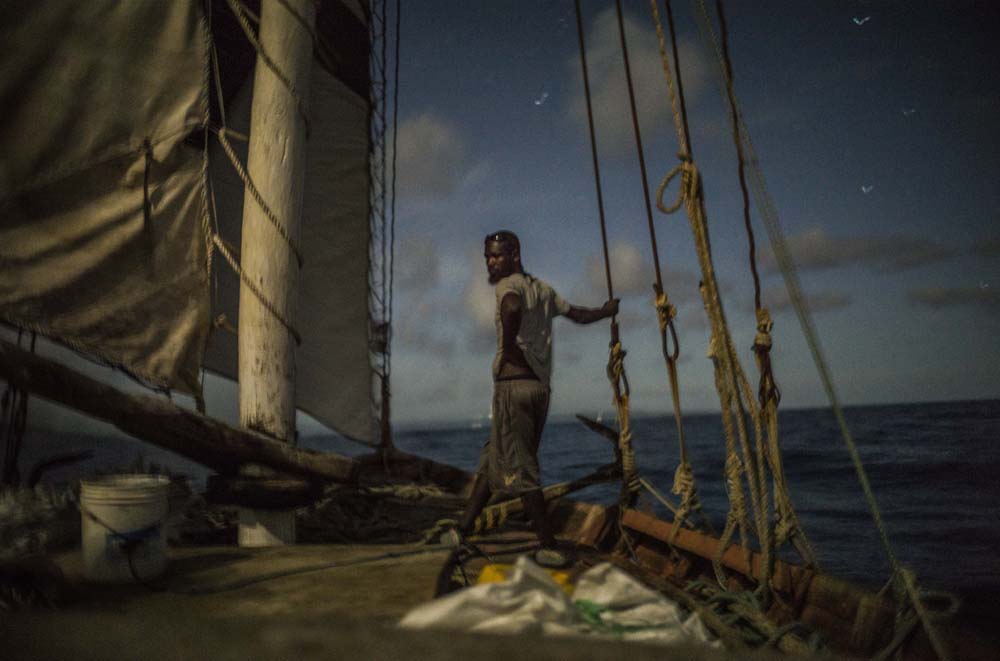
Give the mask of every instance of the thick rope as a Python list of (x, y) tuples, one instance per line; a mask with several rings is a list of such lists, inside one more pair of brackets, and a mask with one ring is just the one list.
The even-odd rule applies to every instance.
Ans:
[[(735, 423), (743, 456), (742, 471), (746, 473), (758, 538), (764, 558), (761, 587), (768, 589), (771, 560), (771, 542), (765, 478), (763, 474), (764, 446), (759, 415), (752, 402), (746, 402), (755, 425), (754, 429), (757, 440), (755, 463), (752, 458), (744, 416), (744, 403), (741, 399), (742, 372), (726, 324), (713, 268), (699, 172), (689, 156), (687, 135), (684, 129), (684, 99), (675, 89), (671, 67), (656, 3), (651, 1), (651, 10), (660, 45), (661, 64), (665, 75), (681, 151), (679, 157), (681, 162), (666, 175), (657, 190), (657, 207), (666, 214), (675, 212), (684, 206), (692, 229), (703, 278), (702, 294), (712, 330), (710, 353), (716, 370), (716, 384), (720, 399), (727, 441), (728, 467), (737, 466), (731, 458), (735, 452), (731, 416)], [(681, 179), (677, 201), (669, 207), (663, 203), (663, 196), (668, 185), (680, 173)], [(727, 532), (732, 535), (733, 519), (741, 517), (738, 508), (731, 502), (731, 515), (727, 524)], [(740, 493), (732, 479), (729, 475), (733, 493)], [(671, 39), (677, 43), (671, 20)], [(721, 575), (721, 566), (716, 562), (716, 572)]]
[[(621, 345), (616, 318), (611, 319), (611, 337), (607, 373), (612, 385), (613, 397), (619, 429), (619, 449), (622, 462), (623, 487), (621, 501), (623, 505), (630, 506), (634, 504), (640, 488), (635, 469), (634, 454), (631, 442), (631, 435), (629, 415), (629, 387), (624, 368), (624, 358), (626, 354)], [(591, 152), (594, 171), (605, 272), (605, 276), (609, 300), (614, 298), (602, 191), (595, 133), (581, 9), (579, 0), (575, 0), (575, 10), (588, 122)]]
[[(651, 206), (647, 172), (632, 78), (621, 1), (616, 0), (616, 15), (630, 106), (630, 111), (640, 173), (655, 276), (654, 289), (654, 304), (658, 319), (662, 353), (666, 364), (679, 446), (679, 463), (676, 471), (672, 492), (682, 497), (681, 505), (675, 517), (671, 541), (676, 534), (682, 521), (691, 511), (700, 509), (693, 471), (687, 457), (677, 371), (677, 361), (679, 354), (679, 344), (674, 324), (676, 309), (669, 301), (663, 281)], [(673, 341), (673, 351), (669, 347), (668, 332)]]
[(216, 132), (219, 142), (241, 180), (278, 234), (285, 242), (295, 257), (300, 269), (304, 263), (303, 257), (299, 249), (294, 243), (287, 229), (281, 222), (276, 214), (266, 202), (243, 165), (239, 160), (227, 137), (230, 132), (224, 125)]
[[(247, 39), (254, 47), (259, 57), (288, 91), (295, 101), (297, 110), (304, 122), (307, 138), (310, 134), (311, 126), (309, 118), (305, 108), (305, 100), (295, 87), (290, 79), (266, 52), (249, 22), (247, 15), (248, 11), (239, 0), (226, 0), (240, 24)], [(296, 12), (292, 11), (290, 6), (284, 0), (279, 3), (288, 10), (297, 21), (306, 24), (303, 18)], [(310, 30), (310, 34), (315, 44), (315, 37)]]
[(303, 341), (301, 335), (284, 314), (264, 294), (243, 270), (239, 262), (232, 253), (224, 240), (217, 234), (212, 236), (215, 247), (239, 277), (243, 285), (251, 291), (259, 301), (288, 331), (292, 336), (298, 347)]
[[(780, 226), (774, 204), (767, 189), (753, 145), (738, 105), (733, 97), (733, 111), (730, 121), (735, 121), (739, 126), (744, 149), (750, 164), (750, 180), (756, 202), (769, 237), (775, 257), (780, 269), (822, 383), (847, 449), (894, 576), (900, 576), (902, 570), (888, 537), (888, 533), (865, 469), (861, 461), (855, 440), (848, 426), (834, 386), (832, 378), (820, 344), (819, 337), (805, 304), (794, 263)], [(731, 83), (726, 74), (722, 52), (709, 19), (703, 0), (698, 0), (696, 16), (703, 36), (715, 53), (724, 87), (730, 87)], [(929, 638), (936, 636), (930, 621), (921, 619)], [(943, 647), (934, 649), (942, 659)]]

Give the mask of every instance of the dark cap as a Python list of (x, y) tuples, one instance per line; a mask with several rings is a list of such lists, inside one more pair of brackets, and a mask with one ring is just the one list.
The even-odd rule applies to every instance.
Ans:
[(520, 250), (519, 238), (513, 232), (506, 230), (500, 230), (489, 234), (485, 238), (484, 243), (499, 242), (508, 246), (511, 250), (519, 252)]

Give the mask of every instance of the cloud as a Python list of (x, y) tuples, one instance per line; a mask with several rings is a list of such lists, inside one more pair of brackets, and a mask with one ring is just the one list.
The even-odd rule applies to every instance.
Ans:
[[(646, 259), (644, 250), (649, 250), (628, 242), (618, 242), (611, 247), (609, 257), (615, 294), (619, 298), (642, 296), (652, 300), (652, 283), (656, 280), (651, 258)], [(698, 276), (688, 271), (667, 269), (661, 272), (669, 298), (675, 305), (700, 300), (697, 289)], [(606, 292), (605, 268), (602, 254), (596, 255), (588, 255), (585, 261), (585, 278), (590, 290)]]
[(428, 353), (443, 358), (451, 358), (455, 352), (455, 341), (447, 334), (448, 326), (434, 323), (438, 319), (445, 318), (449, 316), (441, 310), (441, 306), (429, 301), (419, 300), (406, 306), (396, 323), (393, 341), (395, 350), (414, 350), (420, 353)]
[[(787, 246), (797, 268), (803, 271), (829, 269), (854, 264), (862, 264), (884, 272), (900, 272), (938, 261), (954, 255), (956, 251), (924, 239), (901, 236), (837, 238), (829, 236), (823, 227), (813, 227), (800, 234), (787, 238)], [(761, 265), (766, 272), (775, 273), (778, 269), (774, 254), (769, 249), (761, 252)]]
[[(839, 292), (827, 291), (810, 294), (804, 294), (806, 306), (810, 312), (816, 313), (848, 306), (851, 302), (851, 298)], [(783, 288), (773, 288), (762, 293), (763, 304), (773, 313), (778, 314), (792, 309), (792, 302), (787, 290)]]
[(471, 322), (471, 333), (468, 339), (469, 348), (477, 353), (495, 346), (496, 340), (495, 320), (496, 302), (495, 290), (484, 275), (479, 277), (478, 273), (475, 277), (468, 278), (462, 293), (462, 301), (464, 305), (464, 313)]
[(986, 238), (973, 245), (970, 251), (973, 254), (980, 257), (994, 257), (1000, 255), (1000, 238)]
[[(596, 132), (602, 142), (623, 150), (632, 148), (633, 132), (616, 12), (610, 8), (601, 12), (591, 23), (586, 39), (588, 73)], [(624, 21), (629, 60), (638, 113), (641, 119), (666, 118), (670, 111), (666, 80), (663, 72), (655, 30), (646, 22), (626, 13)], [(710, 71), (693, 42), (681, 38), (679, 46), (685, 96), (689, 104), (701, 93)], [(586, 126), (587, 114), (579, 57), (575, 56), (568, 63), (578, 91), (570, 101), (568, 111), (572, 119)]]
[(461, 182), (464, 171), (466, 147), (457, 127), (446, 119), (425, 111), (420, 115), (404, 120), (398, 128), (397, 167), (400, 188), (408, 194), (427, 196), (449, 195), (455, 191)]
[(436, 286), (440, 280), (440, 260), (436, 246), (430, 239), (417, 237), (407, 240), (403, 249), (397, 251), (397, 261), (395, 265), (395, 283), (401, 290), (406, 291), (414, 290), (425, 291)]
[(993, 314), (1000, 314), (1000, 289), (981, 287), (954, 288), (936, 287), (912, 290), (908, 294), (907, 298), (912, 303), (935, 309), (941, 309), (960, 306), (977, 308)]

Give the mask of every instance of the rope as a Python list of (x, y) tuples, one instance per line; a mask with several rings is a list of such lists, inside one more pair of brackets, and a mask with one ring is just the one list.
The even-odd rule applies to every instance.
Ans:
[(388, 301), (388, 317), (385, 321), (389, 324), (386, 345), (386, 358), (385, 373), (387, 382), (391, 371), (391, 337), (394, 297), (394, 263), (395, 241), (397, 163), (398, 111), (399, 90), (401, 1), (397, 0), (395, 6), (395, 32), (393, 98), (393, 127), (391, 173), (390, 210), (389, 266)]
[(240, 264), (232, 254), (224, 241), (217, 234), (212, 236), (214, 245), (236, 274), (240, 277), (241, 283), (251, 291), (259, 301), (288, 331), (292, 336), (297, 346), (301, 346), (302, 340), (301, 335), (288, 319), (263, 293), (241, 267)]
[[(701, 33), (714, 52), (724, 86), (724, 96), (730, 101), (731, 113), (729, 119), (734, 125), (734, 132), (741, 136), (742, 149), (750, 162), (751, 186), (773, 250), (809, 348), (857, 475), (882, 544), (895, 576), (901, 577), (905, 591), (920, 616), (922, 609), (912, 575), (905, 575), (890, 544), (887, 531), (851, 432), (848, 427), (834, 387), (831, 375), (822, 351), (818, 336), (804, 302), (795, 267), (780, 227), (773, 201), (768, 193), (754, 148), (734, 94), (725, 56), (712, 28), (704, 0), (697, 0), (698, 11), (696, 15)], [(939, 658), (946, 659), (945, 651), (925, 611), (920, 620)]]
[(950, 657), (936, 629), (931, 623), (931, 619), (918, 593), (914, 575), (912, 571), (905, 567), (900, 570), (900, 577), (902, 585), (912, 604), (933, 648), (936, 655), (943, 661), (947, 661)]
[[(239, 0), (227, 0), (227, 3), (236, 17), (248, 40), (254, 47), (258, 56), (288, 91), (295, 101), (298, 112), (304, 121), (307, 139), (310, 134), (311, 128), (310, 120), (306, 112), (304, 98), (297, 90), (290, 79), (277, 65), (264, 49), (247, 18), (248, 11)], [(291, 12), (294, 18), (305, 24), (304, 19), (283, 0), (279, 3)], [(309, 31), (312, 38), (315, 44), (315, 35)]]
[[(621, 345), (617, 320), (612, 316), (610, 327), (611, 337), (607, 373), (612, 385), (613, 397), (619, 429), (619, 446), (622, 464), (623, 487), (621, 501), (624, 506), (631, 506), (635, 501), (640, 487), (636, 473), (634, 455), (632, 446), (629, 413), (629, 384), (624, 368), (625, 351)], [(579, 0), (574, 3), (587, 113), (588, 125), (597, 199), (606, 281), (609, 300), (614, 298), (602, 191), (595, 133), (581, 9)]]
[[(17, 485), (20, 481), (20, 475), (18, 465), (20, 453), (23, 443), (26, 427), (29, 392), (7, 382), (0, 403), (0, 435), (4, 440), (4, 460), (0, 474), (0, 485)], [(37, 333), (32, 331), (29, 346), (29, 350), (34, 354), (37, 338)], [(17, 345), (20, 349), (23, 329), (18, 329)]]
[[(660, 45), (661, 64), (665, 75), (681, 151), (678, 156), (681, 161), (663, 179), (657, 190), (656, 203), (661, 212), (670, 215), (684, 206), (692, 229), (703, 278), (701, 292), (711, 327), (710, 353), (715, 369), (717, 390), (720, 397), (727, 447), (727, 466), (731, 468), (737, 465), (732, 459), (735, 453), (734, 433), (731, 417), (736, 423), (743, 460), (740, 465), (747, 478), (758, 538), (764, 558), (764, 567), (761, 578), (761, 588), (766, 590), (769, 582), (771, 559), (771, 540), (766, 499), (766, 485), (763, 473), (764, 455), (759, 414), (748, 401), (757, 441), (756, 470), (752, 463), (740, 386), (744, 380), (725, 320), (713, 267), (699, 171), (690, 157), (689, 144), (686, 129), (684, 94), (676, 91), (658, 10), (655, 2), (651, 2), (651, 10)], [(740, 533), (744, 534), (743, 511), (732, 499), (742, 500), (742, 489), (737, 487), (740, 481), (727, 472), (731, 501), (731, 510), (724, 535), (731, 537), (735, 519), (739, 519)], [(668, 207), (662, 200), (669, 183), (679, 175), (681, 179), (677, 201)], [(717, 577), (722, 578), (721, 563), (717, 560), (715, 564)], [(676, 45), (676, 36), (671, 19), (671, 41)], [(669, 0), (665, 6), (670, 10)]]
[(276, 214), (266, 202), (243, 165), (239, 160), (227, 137), (230, 132), (224, 125), (215, 132), (223, 149), (241, 180), (268, 220), (288, 246), (294, 255), (300, 269), (304, 266), (303, 257), (299, 249), (294, 243), (287, 229), (278, 218)]
[[(636, 104), (622, 10), (620, 0), (616, 0), (616, 13), (629, 99), (633, 131), (640, 170), (644, 201), (655, 275), (654, 289), (654, 305), (658, 319), (662, 353), (666, 364), (675, 422), (678, 434), (679, 456), (678, 474), (683, 472), (685, 479), (680, 482), (675, 478), (673, 493), (682, 496), (681, 506), (675, 518), (671, 541), (679, 528), (680, 522), (693, 509), (700, 509), (693, 473), (687, 455), (680, 399), (677, 363), (680, 349), (674, 322), (677, 310), (669, 301), (663, 281), (651, 206), (647, 172)], [(669, 347), (668, 332), (673, 341), (673, 351)]]
[(753, 346), (759, 376), (758, 393), (761, 423), (767, 430), (767, 456), (774, 486), (774, 501), (777, 521), (775, 525), (778, 547), (790, 537), (805, 563), (815, 566), (816, 559), (795, 513), (788, 491), (780, 456), (779, 441), (777, 431), (777, 408), (780, 401), (781, 393), (775, 381), (770, 356), (772, 341), (770, 333), (773, 326), (769, 311), (761, 305), (761, 289), (756, 260), (755, 238), (750, 219), (750, 203), (746, 180), (744, 148), (737, 113), (736, 98), (732, 80), (732, 67), (728, 47), (728, 33), (722, 0), (715, 0), (720, 23), (721, 47), (721, 64), (726, 84), (726, 99), (730, 112), (733, 139), (737, 154), (738, 176), (743, 202), (743, 216), (748, 245), (750, 268), (754, 285), (754, 299), (757, 323), (757, 331)]

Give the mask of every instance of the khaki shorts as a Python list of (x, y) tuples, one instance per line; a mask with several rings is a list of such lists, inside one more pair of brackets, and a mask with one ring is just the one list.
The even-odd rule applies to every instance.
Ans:
[(549, 401), (549, 387), (536, 380), (521, 379), (505, 381), (499, 381), (494, 384), (493, 411), (491, 434), (481, 452), (477, 473), (487, 475), (492, 493), (508, 495), (519, 495), (526, 491), (540, 487), (539, 469), (537, 456), (541, 435), (547, 416)]

